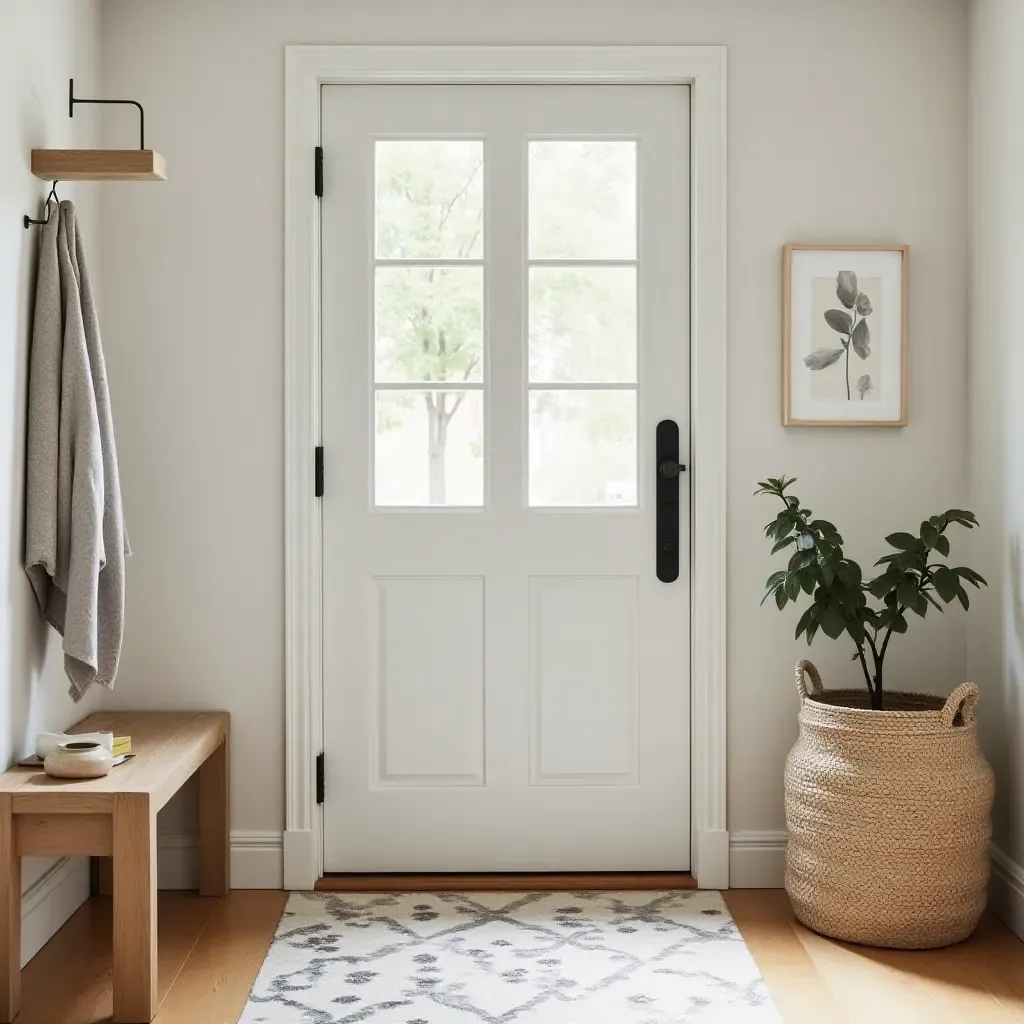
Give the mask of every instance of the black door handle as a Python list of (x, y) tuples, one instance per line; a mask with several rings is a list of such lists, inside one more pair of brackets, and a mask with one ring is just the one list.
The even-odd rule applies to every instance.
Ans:
[(656, 428), (656, 463), (658, 470), (656, 481), (656, 575), (661, 582), (670, 583), (678, 579), (679, 573), (680, 518), (679, 513), (679, 476), (687, 468), (679, 462), (679, 430), (675, 420), (662, 420)]

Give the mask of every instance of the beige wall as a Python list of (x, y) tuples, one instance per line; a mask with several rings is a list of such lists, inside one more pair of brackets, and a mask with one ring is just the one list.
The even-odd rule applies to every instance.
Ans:
[[(970, 421), (970, 501), (984, 524), (974, 548), (975, 564), (992, 585), (972, 609), (968, 639), (968, 671), (984, 688), (979, 711), (986, 751), (996, 771), (997, 793), (993, 841), (1016, 865), (1024, 864), (1024, 749), (1024, 449), (1024, 330), (1019, 311), (1024, 293), (1024, 193), (1020, 187), (1024, 158), (1024, 6), (1016, 0), (974, 0), (971, 24), (971, 215)], [(1024, 896), (1000, 906), (1021, 932), (1024, 927)]]
[[(58, 637), (42, 623), (23, 566), (24, 459), (28, 354), (38, 228), (23, 229), (22, 215), (39, 216), (48, 185), (30, 175), (31, 148), (86, 146), (97, 143), (99, 126), (92, 111), (80, 108), (73, 120), (68, 118), (68, 78), (75, 77), (86, 96), (99, 84), (99, 4), (82, 0), (35, 0), (31, 3), (6, 2), (0, 8), (0, 763), (0, 769), (34, 749), (37, 731), (64, 728), (83, 716), (95, 699), (75, 707), (68, 696)], [(61, 198), (75, 200), (95, 278), (99, 278), (98, 190), (96, 185), (64, 184), (59, 191)], [(25, 864), (24, 887), (32, 886), (52, 862), (34, 859)]]
[[(773, 566), (759, 529), (772, 511), (750, 495), (758, 478), (785, 471), (800, 477), (799, 492), (817, 511), (841, 525), (852, 555), (871, 562), (882, 553), (882, 536), (966, 500), (965, 398), (966, 8), (963, 0), (632, 0), (433, 0), (359, 2), (194, 0), (166, 3), (107, 0), (104, 7), (104, 59), (107, 91), (144, 99), (152, 142), (169, 160), (169, 183), (103, 192), (105, 327), (127, 509), (135, 554), (130, 563), (127, 639), (117, 702), (141, 706), (224, 706), (233, 713), (233, 827), (280, 830), (283, 822), (283, 158), (283, 46), (287, 43), (715, 43), (729, 46), (729, 799), (732, 831), (782, 828), (782, 763), (796, 733), (792, 665), (805, 651), (791, 639), (796, 617), (759, 607), (762, 582)], [(912, 245), (910, 424), (905, 430), (785, 430), (779, 426), (780, 245), (788, 240), (900, 241)], [(892, 644), (891, 684), (947, 692), (965, 676), (965, 617), (953, 611)], [(812, 652), (830, 684), (858, 684), (847, 646), (821, 640)]]

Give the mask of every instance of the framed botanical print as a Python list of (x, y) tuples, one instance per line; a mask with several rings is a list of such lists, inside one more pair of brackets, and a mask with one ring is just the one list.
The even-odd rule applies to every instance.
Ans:
[(908, 245), (786, 244), (783, 251), (783, 424), (789, 426), (905, 426), (907, 421)]

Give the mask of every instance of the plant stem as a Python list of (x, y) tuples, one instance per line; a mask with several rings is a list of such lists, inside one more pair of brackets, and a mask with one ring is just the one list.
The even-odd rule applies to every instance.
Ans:
[(871, 700), (872, 707), (874, 708), (876, 703), (875, 688), (873, 687), (862, 644), (857, 644), (857, 655), (861, 665)]
[(850, 350), (852, 346), (852, 340), (853, 332), (857, 324), (857, 312), (855, 307), (854, 309), (852, 319), (851, 329), (846, 344), (846, 379), (847, 401), (851, 400), (850, 376), (849, 372), (850, 360)]

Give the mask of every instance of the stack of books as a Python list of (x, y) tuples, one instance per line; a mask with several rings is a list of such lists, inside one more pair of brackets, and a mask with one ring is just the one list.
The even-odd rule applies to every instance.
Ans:
[(131, 736), (115, 736), (113, 740), (113, 748), (112, 753), (115, 758), (131, 753)]

